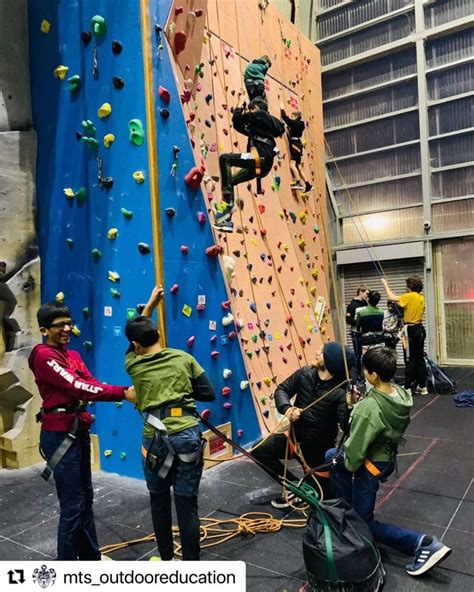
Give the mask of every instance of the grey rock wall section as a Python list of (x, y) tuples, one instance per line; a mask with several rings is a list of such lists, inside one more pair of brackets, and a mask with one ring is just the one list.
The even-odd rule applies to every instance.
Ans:
[(0, 0), (0, 132), (6, 130), (29, 130), (32, 125), (28, 54), (27, 5), (27, 0)]

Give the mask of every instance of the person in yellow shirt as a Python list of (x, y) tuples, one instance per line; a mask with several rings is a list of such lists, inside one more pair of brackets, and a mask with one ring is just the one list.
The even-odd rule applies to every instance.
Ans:
[(382, 283), (387, 294), (387, 298), (397, 302), (403, 309), (403, 317), (406, 328), (406, 345), (403, 350), (405, 363), (405, 377), (404, 388), (411, 390), (412, 394), (426, 395), (428, 392), (426, 386), (426, 381), (427, 375), (424, 357), (424, 344), (426, 337), (426, 332), (422, 323), (425, 307), (425, 302), (424, 297), (421, 293), (423, 289), (423, 282), (419, 276), (412, 276), (406, 279), (407, 292), (398, 296), (391, 290), (386, 279), (382, 277)]

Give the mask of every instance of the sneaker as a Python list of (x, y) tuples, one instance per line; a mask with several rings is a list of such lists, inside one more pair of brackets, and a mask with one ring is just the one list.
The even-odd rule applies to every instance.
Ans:
[(431, 545), (420, 545), (417, 550), (412, 564), (407, 565), (406, 568), (407, 573), (412, 576), (418, 576), (427, 572), (449, 556), (451, 549), (442, 543), (437, 537), (433, 536)]
[(219, 221), (215, 220), (217, 221), (212, 225), (214, 229), (220, 232), (232, 233), (234, 230), (234, 225), (232, 221), (231, 220), (227, 220)]
[(298, 181), (296, 182), (291, 183), (290, 188), (293, 190), (301, 190), (303, 189), (303, 185)]
[(417, 388), (415, 392), (415, 394), (421, 395), (424, 396), (428, 395), (428, 389), (425, 387), (421, 387), (423, 388)]
[(231, 219), (233, 212), (235, 208), (235, 204), (229, 204), (225, 202), (220, 202), (214, 205), (214, 215), (215, 223), (217, 224), (224, 221)]
[(313, 185), (311, 183), (307, 182), (306, 181), (305, 188), (305, 193), (308, 193), (312, 191), (313, 189)]

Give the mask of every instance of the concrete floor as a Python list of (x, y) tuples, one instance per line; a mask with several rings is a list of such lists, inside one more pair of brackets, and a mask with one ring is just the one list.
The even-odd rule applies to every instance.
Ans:
[[(427, 592), (442, 590), (461, 592), (474, 590), (474, 563), (471, 550), (474, 546), (474, 462), (473, 409), (456, 409), (452, 397), (430, 396), (416, 398), (411, 424), (407, 434), (407, 443), (399, 457), (399, 474), (382, 486), (378, 504), (378, 518), (441, 537), (453, 550), (451, 556), (438, 568), (421, 578), (410, 578), (403, 569), (407, 559), (388, 548), (381, 551), (387, 575), (384, 591)], [(13, 471), (0, 470), (0, 560), (31, 560), (54, 559), (55, 553), (58, 507), (53, 484), (46, 484), (39, 477), (41, 465), (23, 470)], [(235, 539), (203, 552), (203, 559), (222, 561), (235, 559), (244, 560), (247, 565), (247, 589), (251, 592), (296, 592), (306, 578), (302, 554), (302, 529), (286, 528), (276, 533)], [(278, 487), (254, 464), (246, 459), (224, 464), (204, 474), (200, 494), (200, 515), (225, 519), (235, 517), (250, 511), (269, 512), (280, 518), (284, 513), (262, 503), (278, 492)], [(96, 520), (99, 540), (102, 545), (139, 538), (152, 532), (147, 493), (144, 482), (106, 473), (99, 473), (94, 475)], [(117, 560), (146, 560), (157, 553), (155, 543), (145, 543), (116, 552), (111, 557)], [(458, 382), (459, 390), (470, 388), (474, 379), (474, 369), (453, 369), (452, 373)]]

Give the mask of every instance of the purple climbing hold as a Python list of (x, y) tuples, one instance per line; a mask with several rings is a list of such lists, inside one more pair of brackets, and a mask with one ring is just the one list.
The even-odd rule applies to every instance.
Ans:
[(230, 410), (232, 407), (232, 403), (228, 402), (226, 402), (223, 404), (223, 408), (228, 409), (226, 410)]
[(250, 301), (249, 306), (252, 311), (252, 312), (256, 313), (257, 311), (256, 303), (255, 302), (251, 302)]

